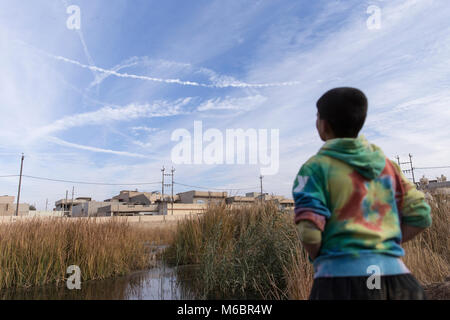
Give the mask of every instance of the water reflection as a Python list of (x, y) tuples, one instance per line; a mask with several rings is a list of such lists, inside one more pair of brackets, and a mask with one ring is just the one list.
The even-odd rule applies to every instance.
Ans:
[(195, 299), (194, 295), (189, 288), (189, 283), (192, 278), (192, 269), (188, 267), (183, 267), (171, 268), (159, 263), (158, 266), (149, 270), (137, 272), (126, 276), (106, 280), (82, 282), (80, 290), (70, 290), (65, 287), (58, 287), (51, 285), (26, 289), (10, 289), (0, 291), (0, 299), (5, 300), (14, 300), (18, 299), (23, 300), (178, 300), (183, 299), (188, 300)]

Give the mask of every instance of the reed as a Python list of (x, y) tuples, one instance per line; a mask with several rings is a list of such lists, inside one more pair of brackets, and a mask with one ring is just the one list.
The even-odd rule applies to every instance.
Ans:
[(434, 193), (429, 203), (432, 209), (432, 226), (404, 246), (406, 254), (403, 260), (410, 270), (423, 285), (426, 285), (437, 282), (441, 282), (450, 276), (450, 196), (442, 193)]
[(271, 298), (280, 293), (274, 287), (283, 288), (287, 287), (285, 270), (292, 267), (291, 263), (295, 260), (298, 253), (294, 250), (297, 237), (295, 226), (287, 215), (279, 212), (273, 204), (257, 205), (232, 208), (222, 205), (211, 205), (204, 214), (196, 218), (180, 222), (173, 242), (163, 255), (168, 263), (176, 265), (194, 264), (198, 266), (197, 278), (192, 282), (200, 298)]
[(151, 264), (149, 242), (157, 243), (167, 239), (167, 235), (162, 231), (154, 232), (152, 230), (138, 229), (126, 223), (111, 219), (107, 221), (98, 222), (94, 219), (63, 219), (59, 218), (37, 219), (0, 224), (0, 289), (15, 287), (32, 287), (51, 283), (62, 284), (70, 275), (66, 274), (67, 266), (76, 265), (80, 267), (82, 281), (106, 278), (125, 274), (131, 271), (148, 268)]

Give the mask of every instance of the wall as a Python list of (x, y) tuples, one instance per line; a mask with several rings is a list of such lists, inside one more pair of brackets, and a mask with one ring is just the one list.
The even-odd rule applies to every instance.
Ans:
[(32, 210), (31, 212), (30, 210), (28, 216), (31, 217), (60, 217), (64, 214), (63, 213), (62, 211), (36, 211)]

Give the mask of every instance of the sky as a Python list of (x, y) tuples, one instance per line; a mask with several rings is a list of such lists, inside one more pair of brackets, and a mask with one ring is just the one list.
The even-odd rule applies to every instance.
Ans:
[[(362, 132), (368, 140), (382, 148), (388, 158), (406, 161), (411, 152), (415, 168), (450, 166), (450, 108), (450, 7), (447, 0), (334, 1), (280, 0), (207, 0), (187, 1), (63, 0), (21, 1), (5, 0), (0, 2), (0, 195), (17, 195), (18, 177), (4, 177), (19, 174), (21, 153), (25, 154), (21, 195), (21, 201), (36, 205), (38, 210), (44, 210), (48, 198), (49, 208), (74, 187), (75, 197), (89, 196), (96, 200), (107, 199), (126, 189), (145, 191), (161, 190), (161, 168), (175, 168), (175, 193), (191, 190), (224, 190), (234, 195), (259, 190), (262, 163), (188, 164), (173, 163), (172, 151), (178, 143), (171, 138), (175, 130), (184, 129), (194, 135), (194, 123), (201, 120), (203, 131), (214, 129), (224, 135), (230, 129), (279, 131), (278, 148), (269, 147), (265, 152), (277, 151), (279, 164), (275, 174), (264, 174), (263, 191), (291, 197), (292, 183), (301, 165), (318, 151), (323, 144), (315, 130), (316, 110), (315, 103), (322, 94), (333, 87), (352, 86), (364, 91), (369, 101), (368, 117)], [(424, 175), (431, 179), (442, 174), (450, 176), (450, 169), (416, 169), (416, 179)], [(79, 10), (79, 21), (72, 11), (66, 9), (74, 4)], [(29, 176), (70, 181), (74, 183), (34, 179)], [(373, 25), (374, 13), (369, 8), (377, 8), (377, 26)], [(81, 184), (75, 182), (103, 183), (105, 185)]]

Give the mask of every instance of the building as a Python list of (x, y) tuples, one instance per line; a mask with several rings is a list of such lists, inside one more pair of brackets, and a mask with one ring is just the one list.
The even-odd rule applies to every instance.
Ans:
[(232, 205), (230, 204), (242, 205), (247, 204), (245, 205), (254, 204), (255, 202), (255, 197), (249, 196), (235, 196), (231, 197), (227, 197), (226, 200), (226, 204)]
[(106, 202), (111, 201), (117, 201), (123, 203), (141, 204), (146, 205), (153, 204), (161, 200), (161, 195), (159, 191), (147, 192), (140, 192), (137, 190), (133, 191), (127, 190), (122, 190), (119, 195), (113, 197), (113, 198), (105, 200)]
[(257, 201), (261, 201), (261, 197), (266, 203), (267, 201), (275, 203), (280, 209), (281, 210), (287, 211), (289, 212), (294, 210), (294, 205), (295, 203), (293, 199), (289, 199), (284, 197), (285, 196), (274, 195), (264, 194), (261, 196), (260, 194), (256, 199)]
[(157, 204), (144, 205), (140, 204), (136, 204), (122, 203), (118, 201), (111, 201), (106, 205), (98, 208), (97, 211), (96, 216), (122, 216), (145, 215), (155, 215), (159, 214), (159, 205)]
[(28, 215), (31, 217), (62, 217), (64, 212), (62, 211), (58, 211), (52, 210), (54, 211), (46, 211), (30, 210)]
[(445, 181), (443, 182), (431, 182), (426, 185), (421, 185), (420, 188), (423, 191), (427, 192), (431, 192), (445, 194), (450, 194), (450, 181)]
[[(0, 216), (14, 216), (16, 212), (16, 210), (17, 204), (14, 202), (15, 198), (14, 196), (10, 196), (4, 195), (6, 196), (0, 196)], [(19, 210), (18, 215), (21, 216), (27, 216), (30, 210), (30, 205), (25, 203), (20, 203), (19, 206)]]
[(55, 202), (55, 211), (63, 211), (66, 216), (70, 215), (72, 208), (78, 205), (83, 203), (90, 202), (92, 199), (89, 197), (78, 197), (74, 200), (70, 199), (62, 199)]
[(256, 192), (249, 192), (251, 193), (246, 193), (246, 197), (240, 196), (227, 197), (226, 202), (227, 204), (236, 205), (253, 204), (262, 200), (265, 201), (271, 201), (278, 205), (281, 210), (285, 210), (289, 211), (294, 209), (294, 202), (292, 199), (288, 199), (283, 196), (274, 195), (270, 195), (266, 193), (261, 194)]
[(438, 177), (434, 180), (428, 180), (424, 175), (420, 180), (419, 189), (428, 193), (432, 192), (444, 194), (450, 194), (450, 181), (447, 181), (447, 180), (446, 176), (442, 175), (440, 176), (442, 177)]
[(182, 193), (178, 193), (178, 198), (177, 202), (184, 203), (195, 203), (199, 204), (216, 203), (220, 203), (225, 202), (227, 196), (227, 192), (219, 192), (203, 191), (199, 191), (193, 190), (185, 192)]
[(256, 198), (260, 196), (262, 194), (259, 192), (249, 192), (248, 194), (247, 192), (245, 196), (247, 197), (251, 197)]
[(193, 214), (200, 213), (207, 209), (208, 204), (215, 203), (219, 204), (221, 203), (234, 206), (254, 204), (257, 201), (273, 201), (278, 205), (281, 210), (288, 210), (293, 209), (294, 205), (293, 200), (284, 198), (283, 196), (270, 195), (266, 193), (262, 195), (256, 192), (248, 193), (244, 196), (236, 196), (228, 197), (228, 192), (217, 192), (192, 190), (174, 195), (174, 202), (171, 204), (171, 195), (165, 195), (165, 201), (163, 201), (161, 193), (156, 191), (152, 192), (140, 192), (137, 190), (122, 190), (119, 194), (109, 199), (102, 201), (94, 201), (90, 198), (85, 197), (75, 199), (74, 201), (62, 199), (56, 202), (56, 210), (64, 212), (67, 217), (71, 212), (73, 217), (121, 216), (158, 215), (170, 215)]
[(74, 205), (72, 211), (72, 217), (94, 217), (99, 216), (98, 209), (102, 207), (108, 206), (112, 202), (104, 201), (87, 201)]

